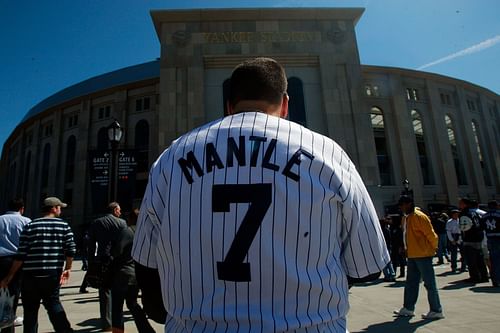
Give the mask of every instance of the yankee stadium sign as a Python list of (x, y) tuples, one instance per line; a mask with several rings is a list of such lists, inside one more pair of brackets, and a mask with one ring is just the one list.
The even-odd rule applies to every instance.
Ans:
[(214, 32), (202, 33), (203, 41), (210, 44), (241, 43), (264, 42), (321, 42), (321, 34), (316, 32), (294, 31), (296, 32)]

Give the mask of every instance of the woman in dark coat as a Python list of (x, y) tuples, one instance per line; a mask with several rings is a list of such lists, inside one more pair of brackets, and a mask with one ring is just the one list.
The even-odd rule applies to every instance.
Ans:
[(112, 265), (111, 290), (112, 300), (111, 309), (112, 307), (112, 332), (124, 332), (123, 308), (124, 300), (133, 317), (139, 333), (155, 333), (154, 329), (150, 325), (142, 308), (137, 302), (138, 292), (138, 288), (135, 275), (134, 262), (131, 256), (131, 252), (135, 230), (135, 226), (139, 211), (138, 209), (134, 209), (129, 218), (128, 227), (121, 230), (113, 243), (111, 250), (111, 254), (113, 258)]

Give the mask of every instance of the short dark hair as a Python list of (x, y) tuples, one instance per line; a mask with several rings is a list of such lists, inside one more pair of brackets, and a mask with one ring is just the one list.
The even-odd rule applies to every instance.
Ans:
[(283, 97), (287, 90), (287, 78), (283, 67), (274, 59), (261, 57), (247, 60), (237, 66), (234, 70), (230, 79), (229, 100), (230, 105), (234, 107), (239, 102), (243, 100), (262, 100), (275, 105), (280, 104)]
[(24, 203), (23, 199), (19, 198), (13, 198), (15, 199), (11, 199), (8, 204), (8, 210), (10, 211), (14, 211), (18, 212), (19, 211), (24, 207)]
[(116, 208), (119, 207), (119, 203), (115, 202), (110, 202), (112, 203), (109, 203), (107, 208), (109, 213), (113, 213)]

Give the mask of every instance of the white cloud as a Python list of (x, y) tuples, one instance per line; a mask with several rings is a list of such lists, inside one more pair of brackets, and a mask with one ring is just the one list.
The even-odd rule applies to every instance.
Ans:
[(459, 51), (447, 56), (426, 64), (418, 67), (418, 71), (441, 63), (447, 62), (453, 59), (476, 53), (492, 47), (500, 42), (500, 34), (494, 37), (481, 42), (477, 44), (467, 48)]

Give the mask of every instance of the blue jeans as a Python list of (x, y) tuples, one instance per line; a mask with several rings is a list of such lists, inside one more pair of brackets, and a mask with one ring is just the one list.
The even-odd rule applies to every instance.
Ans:
[(59, 298), (60, 284), (60, 275), (55, 275), (44, 277), (35, 277), (25, 274), (23, 276), (21, 289), (24, 312), (23, 333), (36, 333), (38, 330), (38, 312), (41, 300), (46, 309), (50, 320), (56, 333), (60, 333), (73, 332)]
[(443, 262), (443, 256), (447, 256), (448, 255), (447, 246), (447, 235), (446, 233), (444, 234), (439, 234), (438, 237), (438, 246), (437, 255), (439, 262)]
[(488, 239), (488, 248), (490, 256), (491, 266), (491, 271), (490, 273), (492, 282), (495, 284), (500, 284), (500, 237), (491, 237), (489, 238)]
[(408, 258), (407, 263), (407, 275), (404, 293), (404, 307), (410, 311), (414, 311), (416, 302), (418, 297), (420, 280), (422, 279), (427, 290), (427, 295), (430, 308), (430, 311), (438, 312), (442, 312), (442, 308), (440, 302), (432, 262), (433, 257), (426, 257), (422, 258)]
[(383, 270), (384, 278), (394, 278), (395, 276), (395, 272), (393, 267), (392, 262), (389, 262), (385, 267)]

